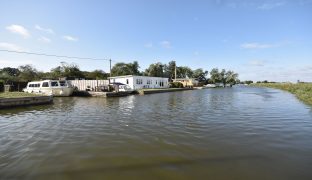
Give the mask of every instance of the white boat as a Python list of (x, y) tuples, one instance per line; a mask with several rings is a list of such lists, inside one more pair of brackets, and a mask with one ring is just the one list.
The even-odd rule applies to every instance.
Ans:
[(215, 88), (217, 86), (214, 84), (206, 84), (208, 85), (204, 85), (203, 88), (204, 89), (211, 88)]
[(43, 94), (57, 96), (71, 96), (73, 92), (74, 88), (66, 81), (52, 80), (45, 80), (43, 81), (36, 81), (30, 82), (28, 83), (26, 88), (23, 89), (24, 92), (31, 93)]

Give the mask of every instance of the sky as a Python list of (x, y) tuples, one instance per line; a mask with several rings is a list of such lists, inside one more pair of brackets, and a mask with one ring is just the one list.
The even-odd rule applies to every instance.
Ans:
[[(23, 51), (29, 52), (103, 59), (112, 59), (113, 63), (138, 61), (142, 72), (151, 64), (158, 62), (167, 63), (172, 60), (176, 61), (178, 66), (188, 66), (193, 69), (202, 68), (209, 71), (213, 68), (230, 69), (238, 73), (241, 80), (298, 81), (312, 81), (312, 0), (169, 0), (53, 0), (48, 1), (30, 0), (0, 0), (0, 50)], [(20, 65), (31, 64), (39, 70), (48, 71), (62, 62), (75, 63), (83, 70), (89, 71), (99, 69), (109, 72), (109, 62), (105, 60), (87, 60), (50, 57), (11, 53), (0, 51), (0, 68), (9, 66), (16, 67)]]

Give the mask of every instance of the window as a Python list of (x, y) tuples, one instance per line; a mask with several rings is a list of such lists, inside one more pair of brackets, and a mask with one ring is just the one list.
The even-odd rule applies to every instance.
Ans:
[(126, 84), (129, 84), (129, 79), (126, 79)]
[(42, 87), (49, 87), (49, 83), (47, 82), (43, 82), (42, 85)]
[(143, 80), (141, 79), (136, 79), (136, 84), (143, 84)]
[(52, 83), (51, 81), (51, 86), (54, 87), (58, 86), (58, 82), (57, 81), (53, 81)]
[(61, 87), (62, 86), (67, 86), (67, 85), (66, 81), (59, 81)]
[(156, 79), (156, 83), (157, 85), (157, 81)]

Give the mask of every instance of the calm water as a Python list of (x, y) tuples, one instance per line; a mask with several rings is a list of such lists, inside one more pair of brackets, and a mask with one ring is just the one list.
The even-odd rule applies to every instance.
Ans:
[(280, 179), (294, 179), (299, 180), (312, 179), (312, 108), (300, 102), (291, 94), (278, 90), (262, 88), (236, 87), (224, 89), (213, 89), (117, 98), (54, 98), (54, 105), (48, 105), (7, 110), (0, 110), (0, 179), (13, 179), (17, 178), (30, 179), (105, 179), (170, 179)]

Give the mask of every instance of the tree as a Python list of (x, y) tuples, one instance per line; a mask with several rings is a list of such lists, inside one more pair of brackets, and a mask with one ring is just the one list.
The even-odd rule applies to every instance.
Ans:
[(10, 76), (17, 77), (20, 73), (19, 69), (17, 68), (5, 67), (1, 69), (0, 72), (1, 74), (5, 74), (4, 73)]
[(200, 83), (205, 83), (207, 80), (208, 71), (205, 71), (201, 68), (194, 70), (193, 73), (193, 78), (197, 79), (199, 82)]
[(107, 78), (109, 75), (103, 71), (101, 70), (96, 70), (89, 72), (85, 71), (87, 72), (83, 72), (84, 76), (88, 79), (99, 80), (103, 79), (107, 79)]
[(146, 69), (144, 74), (148, 76), (155, 77), (164, 77), (165, 73), (164, 72), (164, 65), (162, 63), (158, 62), (159, 63), (151, 64), (148, 69)]
[(171, 80), (175, 78), (175, 71), (176, 63), (175, 61), (171, 61), (167, 64), (169, 65), (164, 65), (164, 69), (165, 73), (164, 76), (170, 79), (169, 80), (169, 81), (173, 81)]
[(213, 68), (210, 72), (210, 80), (213, 83), (222, 83), (225, 88), (226, 84), (230, 84), (231, 86), (235, 84), (239, 81), (238, 78), (238, 74), (233, 72), (234, 71), (227, 71), (224, 69), (222, 69), (220, 73), (217, 68)]
[(85, 77), (82, 71), (80, 71), (79, 66), (73, 63), (71, 64), (69, 64), (65, 62), (61, 62), (61, 66), (57, 66), (56, 68), (51, 69), (51, 75), (53, 79), (57, 79), (61, 77), (74, 78), (83, 78)]
[(230, 84), (231, 86), (236, 84), (239, 80), (238, 79), (238, 74), (233, 72), (234, 71), (230, 71), (230, 70), (225, 73), (226, 84)]
[(30, 81), (38, 79), (38, 73), (37, 75), (38, 71), (31, 65), (21, 65), (23, 66), (19, 66), (18, 68), (20, 72), (18, 76), (19, 80), (22, 81)]
[(210, 81), (213, 83), (220, 83), (221, 81), (220, 73), (219, 72), (218, 68), (213, 68), (210, 72)]
[(7, 83), (11, 81), (18, 81), (18, 77), (20, 73), (20, 71), (16, 68), (6, 67), (2, 69), (0, 69), (0, 79), (4, 81), (4, 83)]
[(181, 67), (177, 67), (177, 78), (192, 78), (193, 74), (193, 73), (192, 69), (186, 66), (179, 66)]
[(224, 88), (226, 85), (226, 70), (224, 69), (223, 68), (219, 74), (219, 77), (221, 82), (223, 85)]
[(116, 76), (131, 75), (140, 75), (140, 73), (139, 68), (140, 68), (138, 63), (139, 62), (135, 61), (132, 63), (116, 63), (112, 68), (111, 72), (112, 76)]
[(140, 69), (140, 67), (137, 61), (132, 62), (134, 63), (128, 63), (128, 65), (133, 75), (140, 75), (139, 67)]

